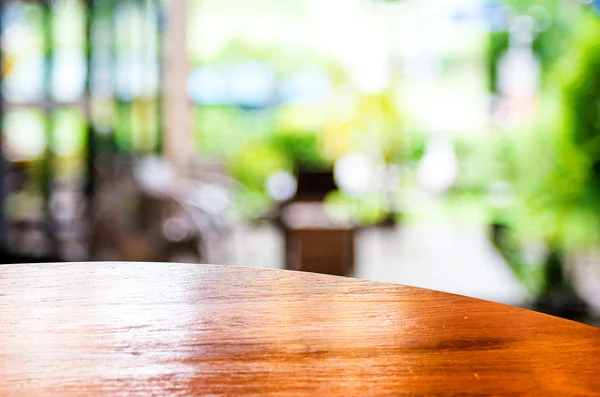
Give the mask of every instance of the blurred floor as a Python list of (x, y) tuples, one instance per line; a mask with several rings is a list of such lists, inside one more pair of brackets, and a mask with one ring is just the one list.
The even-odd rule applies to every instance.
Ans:
[[(506, 264), (489, 243), (482, 227), (445, 225), (403, 225), (398, 229), (368, 229), (360, 231), (357, 236), (356, 247), (356, 277), (364, 279), (408, 285), (444, 291), (510, 304), (519, 305), (526, 299), (525, 292)], [(232, 264), (254, 267), (275, 268), (283, 268), (283, 240), (275, 228), (268, 226), (262, 226), (252, 229), (241, 230), (236, 233), (237, 258), (232, 258)]]
[(358, 237), (356, 277), (365, 279), (403, 284), (454, 293), (510, 304), (521, 304), (525, 299), (525, 292), (504, 261), (489, 243), (483, 229), (464, 226), (442, 225), (405, 225), (399, 230), (376, 229), (363, 231)]

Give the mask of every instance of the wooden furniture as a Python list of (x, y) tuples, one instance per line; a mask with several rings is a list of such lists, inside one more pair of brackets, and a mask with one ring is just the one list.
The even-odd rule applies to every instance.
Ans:
[(354, 268), (355, 225), (349, 223), (334, 220), (326, 214), (325, 207), (322, 203), (314, 202), (295, 202), (287, 205), (282, 211), (282, 222), (285, 242), (286, 264), (286, 269), (341, 276), (347, 276), (352, 275)]
[(512, 307), (429, 290), (307, 273), (202, 265), (164, 264), (90, 263), (86, 264), (0, 265), (0, 396), (117, 396), (122, 395), (305, 396), (584, 396), (600, 394), (600, 329)]
[(333, 171), (301, 171), (297, 173), (298, 183), (297, 192), (294, 198), (285, 204), (279, 209), (278, 224), (284, 236), (286, 269), (342, 276), (352, 276), (354, 268), (354, 251), (356, 226), (348, 222), (341, 222), (331, 218), (326, 212), (324, 201), (327, 194), (337, 189), (334, 178)]
[(355, 232), (354, 228), (332, 227), (325, 228), (310, 227), (306, 228), (292, 228), (287, 232), (286, 263), (287, 269), (316, 273), (341, 276), (353, 274), (354, 266), (354, 244)]

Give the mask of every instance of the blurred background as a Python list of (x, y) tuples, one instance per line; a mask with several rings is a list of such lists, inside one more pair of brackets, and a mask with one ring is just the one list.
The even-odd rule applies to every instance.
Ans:
[(120, 0), (1, 1), (0, 263), (109, 260), (201, 262), (311, 271), (436, 289), (525, 307), (599, 325), (600, 302), (600, 1), (591, 0)]

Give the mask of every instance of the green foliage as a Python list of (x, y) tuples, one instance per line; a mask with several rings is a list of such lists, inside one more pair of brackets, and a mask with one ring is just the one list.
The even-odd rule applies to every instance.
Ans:
[(335, 191), (328, 194), (325, 200), (326, 208), (329, 216), (335, 219), (339, 219), (345, 221), (351, 221), (363, 226), (374, 225), (382, 221), (388, 216), (389, 212), (385, 202), (379, 194), (373, 194), (358, 198), (352, 197), (340, 191)]
[(543, 86), (546, 86), (548, 82), (548, 75), (552, 70), (557, 61), (564, 55), (566, 42), (565, 41), (568, 32), (564, 25), (559, 22), (561, 21), (555, 21), (555, 24), (548, 30), (540, 32), (532, 44), (532, 48), (540, 63), (542, 72), (541, 77)]
[(406, 142), (405, 141), (403, 119), (398, 108), (394, 91), (391, 87), (382, 93), (362, 95), (358, 102), (358, 107), (356, 111), (356, 118), (353, 128), (361, 134), (358, 144), (362, 146), (367, 145), (373, 142), (379, 147), (386, 163), (389, 163), (403, 160), (403, 154)]
[(469, 136), (470, 137), (455, 137), (453, 141), (454, 150), (459, 161), (460, 170), (456, 186), (459, 190), (466, 191), (483, 191), (486, 187), (489, 181), (489, 176), (493, 175), (497, 176), (501, 173), (496, 169), (497, 163), (491, 160), (493, 157), (492, 149), (499, 147), (493, 145), (489, 136), (477, 138)]
[(596, 234), (590, 232), (591, 222), (597, 222), (597, 218), (583, 204), (587, 183), (588, 163), (578, 148), (565, 138), (564, 130), (560, 129), (561, 121), (560, 104), (556, 97), (550, 96), (544, 100), (539, 118), (530, 126), (514, 131), (504, 138), (496, 154), (496, 159), (500, 165), (495, 170), (499, 179), (508, 180), (513, 187), (516, 195), (513, 205), (503, 209), (495, 209), (493, 214), (499, 223), (507, 226), (506, 234), (498, 243), (498, 248), (532, 297), (540, 296), (552, 285), (547, 278), (547, 268), (551, 263), (548, 258), (538, 258), (539, 262), (530, 263), (522, 251), (522, 244), (533, 241), (544, 241), (552, 252), (575, 249), (597, 243)]
[(529, 13), (534, 6), (541, 6), (549, 10), (552, 15), (559, 13), (562, 0), (502, 0), (502, 3), (508, 6), (516, 13), (520, 14), (524, 14)]
[(123, 102), (118, 104), (117, 109), (117, 118), (115, 126), (115, 142), (119, 150), (126, 152), (134, 151), (133, 134), (133, 126), (131, 121), (133, 118), (133, 108), (132, 104)]
[(407, 134), (406, 143), (406, 153), (403, 159), (410, 164), (417, 164), (423, 157), (425, 153), (427, 145), (427, 136), (424, 132), (420, 131), (415, 131)]
[(246, 219), (256, 219), (258, 214), (263, 214), (267, 212), (272, 205), (272, 201), (268, 195), (261, 191), (249, 190), (241, 191), (234, 196), (236, 211), (239, 215)]
[(571, 46), (571, 52), (562, 66), (560, 77), (562, 78), (562, 111), (564, 118), (565, 139), (571, 140), (585, 155), (590, 166), (590, 171), (588, 198), (593, 200), (594, 210), (600, 212), (600, 161), (600, 86), (597, 82), (600, 78), (600, 21), (596, 16), (588, 15), (582, 19), (576, 35)]
[(325, 161), (320, 152), (321, 143), (318, 135), (315, 131), (305, 130), (288, 129), (281, 130), (274, 134), (271, 139), (272, 145), (276, 149), (290, 161), (293, 163), (296, 169), (315, 170), (321, 170), (329, 168), (331, 165)]
[(285, 155), (268, 141), (263, 140), (247, 144), (237, 152), (230, 162), (230, 167), (234, 176), (249, 189), (256, 192), (263, 192), (267, 178), (274, 172), (285, 170), (292, 171), (292, 165)]
[(522, 235), (542, 239), (549, 242), (560, 244), (564, 243), (566, 235), (566, 225), (571, 223), (576, 211), (581, 211), (587, 187), (588, 163), (578, 149), (566, 138), (562, 130), (556, 128), (559, 124), (560, 115), (555, 101), (550, 100), (543, 110), (535, 128), (529, 131), (522, 131), (514, 145), (516, 152), (516, 173), (513, 181), (520, 203), (518, 222), (517, 226)]
[[(570, 34), (558, 12), (558, 3), (549, 0), (543, 4), (552, 12), (553, 19), (549, 29), (541, 33), (532, 44), (546, 72), (546, 88), (538, 118), (531, 124), (502, 137), (494, 145), (496, 166), (492, 173), (495, 179), (506, 180), (513, 184), (518, 199), (513, 210), (516, 230), (522, 238), (543, 239), (552, 246), (575, 247), (593, 243), (598, 215), (600, 211), (600, 118), (600, 87), (595, 82), (600, 78), (600, 21), (597, 16), (587, 15), (577, 24), (574, 34)], [(517, 12), (527, 12), (532, 4), (523, 3), (513, 4)], [(558, 61), (567, 41), (571, 50)]]
[(486, 58), (488, 74), (488, 87), (490, 92), (497, 93), (498, 91), (497, 83), (498, 79), (498, 66), (501, 56), (505, 53), (509, 46), (509, 36), (508, 32), (490, 32), (488, 35), (488, 39), (486, 51)]
[(208, 156), (221, 157), (227, 157), (237, 152), (245, 144), (257, 138), (261, 138), (270, 134), (274, 116), (269, 112), (256, 112), (249, 114), (241, 109), (230, 106), (196, 106), (195, 111), (194, 136), (198, 152)]
[(481, 145), (474, 152), (478, 154), (466, 168), (483, 172), (488, 178), (473, 178), (472, 182), (507, 181), (512, 187), (516, 196), (508, 208), (498, 208), (493, 211), (494, 218), (510, 226), (513, 231), (517, 233), (519, 240), (540, 240), (560, 244), (567, 244), (567, 238), (577, 235), (579, 240), (571, 239), (568, 244), (584, 244), (582, 237), (585, 233), (575, 233), (574, 229), (583, 228), (581, 213), (589, 209), (584, 205), (588, 181), (589, 163), (580, 150), (570, 141), (562, 128), (561, 104), (556, 95), (547, 95), (543, 99), (538, 118), (532, 123), (516, 130), (497, 132), (495, 138), (488, 141), (487, 145)]
[[(539, 33), (534, 39), (532, 43), (532, 49), (537, 58), (540, 63), (542, 73), (541, 77), (543, 86), (547, 79), (546, 75), (563, 54), (563, 38), (565, 33), (562, 26), (553, 26), (549, 29)], [(498, 70), (499, 62), (501, 58), (509, 48), (510, 37), (508, 32), (490, 32), (488, 38), (487, 53), (486, 58), (488, 74), (488, 89), (494, 93), (498, 93)]]
[[(565, 5), (561, 4), (561, 0), (503, 0), (503, 3), (510, 7), (514, 15), (530, 15), (536, 24), (545, 25), (543, 30), (536, 32), (531, 46), (533, 51), (540, 63), (542, 73), (541, 77), (543, 86), (548, 85), (548, 75), (553, 69), (556, 64), (563, 56), (568, 45), (568, 39), (574, 23), (565, 11)], [(506, 30), (501, 32), (490, 32), (488, 36), (487, 55), (488, 85), (490, 92), (497, 93), (498, 63), (500, 59), (509, 47), (510, 35)], [(574, 3), (571, 8), (578, 6)]]

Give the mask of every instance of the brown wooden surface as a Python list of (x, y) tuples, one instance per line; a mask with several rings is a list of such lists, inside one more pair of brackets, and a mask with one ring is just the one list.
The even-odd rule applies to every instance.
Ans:
[(286, 241), (285, 245), (287, 261), (286, 266), (287, 270), (298, 270), (308, 272), (342, 276), (348, 276), (352, 274), (354, 267), (354, 250), (355, 230), (351, 228), (326, 228), (316, 229), (290, 229), (285, 233)]
[(102, 264), (30, 265), (0, 266), (0, 396), (52, 396), (56, 395), (113, 396), (220, 395), (395, 396), (468, 396), (472, 395), (563, 396), (600, 395), (600, 330), (594, 328), (512, 307), (427, 290), (305, 273), (201, 265), (108, 263)]

